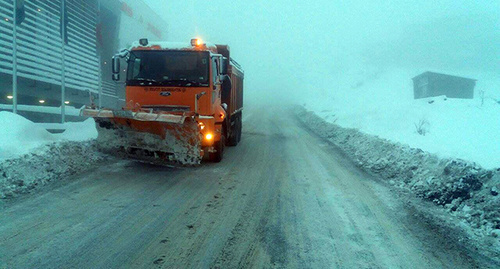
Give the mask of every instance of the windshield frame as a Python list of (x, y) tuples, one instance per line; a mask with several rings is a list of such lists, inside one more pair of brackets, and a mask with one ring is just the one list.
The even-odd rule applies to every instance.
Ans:
[[(210, 52), (206, 51), (175, 50), (132, 50), (127, 60), (126, 81), (126, 86), (171, 86), (194, 87), (209, 87), (211, 80), (210, 73), (211, 65), (210, 56)], [(135, 63), (135, 59), (138, 58), (139, 54), (147, 53), (151, 53), (164, 54), (168, 53), (183, 54), (197, 54), (201, 56), (200, 59), (205, 59), (207, 64), (206, 65), (206, 73), (204, 76), (206, 79), (202, 81), (197, 81), (185, 79), (166, 79), (160, 80), (154, 79), (150, 76), (146, 78), (132, 78), (134, 73)]]

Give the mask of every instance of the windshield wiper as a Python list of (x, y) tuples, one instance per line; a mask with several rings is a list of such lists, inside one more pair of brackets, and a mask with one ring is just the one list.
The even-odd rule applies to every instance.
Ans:
[(135, 78), (130, 80), (131, 81), (146, 82), (153, 82), (157, 83), (158, 82), (154, 79), (144, 78)]
[(173, 85), (171, 84), (182, 86), (204, 86), (208, 84), (203, 84), (199, 82), (193, 80), (181, 79), (167, 79), (169, 80), (165, 80), (161, 81), (161, 84), (164, 85)]
[(144, 78), (135, 78), (127, 81), (127, 83), (131, 83), (141, 85), (159, 85), (159, 83), (158, 81), (154, 79)]

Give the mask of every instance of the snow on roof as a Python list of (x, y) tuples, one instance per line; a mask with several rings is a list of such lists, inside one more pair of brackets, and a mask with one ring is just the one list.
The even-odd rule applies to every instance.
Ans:
[(466, 77), (461, 76), (451, 75), (443, 73), (434, 72), (430, 71), (427, 71), (414, 77), (413, 80), (418, 79), (422, 77), (431, 75), (432, 76), (437, 76), (450, 78), (455, 79), (468, 80), (477, 81), (477, 79), (474, 79)]
[[(132, 49), (144, 48), (149, 47), (160, 47), (160, 49), (165, 50), (200, 50), (190, 44), (190, 42), (166, 42), (150, 41), (147, 46), (141, 46), (139, 42), (140, 41), (136, 41), (132, 43)], [(206, 49), (215, 52), (217, 52), (217, 48), (215, 44), (209, 43), (205, 43)]]

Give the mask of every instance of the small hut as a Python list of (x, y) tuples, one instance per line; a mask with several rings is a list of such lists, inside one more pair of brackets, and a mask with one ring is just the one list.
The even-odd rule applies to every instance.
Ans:
[(477, 80), (455, 76), (431, 72), (425, 72), (413, 78), (414, 90), (414, 99), (417, 99), (444, 95), (450, 98), (472, 99), (474, 96), (474, 89)]

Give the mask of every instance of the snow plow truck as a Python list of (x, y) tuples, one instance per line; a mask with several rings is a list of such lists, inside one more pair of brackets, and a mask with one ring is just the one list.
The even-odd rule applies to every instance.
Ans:
[(81, 115), (95, 118), (98, 134), (97, 142), (100, 148), (108, 152), (123, 154), (133, 158), (154, 163), (165, 164), (198, 165), (204, 158), (217, 163), (222, 160), (225, 146), (236, 146), (241, 139), (243, 100), (243, 84), (244, 74), (240, 65), (230, 57), (230, 46), (205, 43), (198, 39), (192, 39), (190, 43), (158, 42), (150, 42), (146, 39), (142, 39), (114, 56), (112, 62), (113, 80), (119, 81), (122, 68), (120, 64), (122, 58), (126, 61), (125, 97), (126, 103), (122, 110), (98, 108), (93, 104), (82, 109)]

